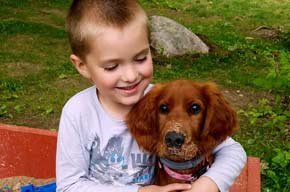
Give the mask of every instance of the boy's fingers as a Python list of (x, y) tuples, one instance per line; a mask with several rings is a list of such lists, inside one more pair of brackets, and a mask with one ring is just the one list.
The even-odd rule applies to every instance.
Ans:
[(191, 184), (184, 184), (175, 183), (171, 184), (164, 186), (164, 190), (167, 192), (179, 190), (189, 190), (191, 188)]

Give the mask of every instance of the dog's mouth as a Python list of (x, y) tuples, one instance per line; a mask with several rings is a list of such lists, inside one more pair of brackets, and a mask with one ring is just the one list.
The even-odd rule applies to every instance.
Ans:
[(164, 143), (158, 146), (160, 146), (159, 149), (157, 153), (158, 156), (164, 158), (177, 162), (181, 162), (193, 159), (195, 157), (200, 155), (200, 153), (197, 146), (193, 143), (187, 144), (182, 145), (180, 148), (173, 147), (169, 147), (165, 144)]
[(164, 155), (167, 159), (171, 159), (171, 160), (179, 162), (182, 161), (186, 161), (192, 159), (196, 156), (198, 155), (198, 150), (196, 146), (194, 145), (188, 145), (190, 146), (186, 146), (179, 149), (173, 148), (167, 148), (166, 153)]

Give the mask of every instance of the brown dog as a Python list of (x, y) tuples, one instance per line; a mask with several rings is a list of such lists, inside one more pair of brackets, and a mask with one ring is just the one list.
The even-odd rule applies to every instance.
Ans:
[(170, 183), (183, 182), (191, 182), (195, 180), (205, 172), (213, 160), (212, 152), (214, 148), (232, 134), (238, 127), (236, 112), (225, 99), (214, 83), (200, 83), (189, 80), (177, 80), (164, 84), (157, 84), (133, 107), (127, 117), (127, 124), (130, 131), (140, 147), (153, 154), (155, 154), (159, 157), (158, 164), (159, 167), (155, 183), (159, 185), (165, 185)]

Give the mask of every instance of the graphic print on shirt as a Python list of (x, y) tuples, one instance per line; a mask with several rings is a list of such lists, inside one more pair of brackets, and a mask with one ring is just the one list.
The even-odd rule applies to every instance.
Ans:
[(125, 155), (123, 143), (123, 139), (121, 136), (117, 136), (110, 138), (107, 144), (101, 152), (100, 145), (100, 137), (96, 136), (90, 148), (90, 154), (89, 175), (91, 179), (103, 184), (113, 184), (117, 185), (136, 184), (149, 184), (151, 183), (154, 171), (154, 161), (153, 157), (145, 153), (138, 152), (140, 153), (132, 153)]

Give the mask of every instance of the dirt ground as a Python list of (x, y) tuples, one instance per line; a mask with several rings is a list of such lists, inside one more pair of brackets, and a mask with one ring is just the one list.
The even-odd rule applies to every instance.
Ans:
[(257, 92), (246, 90), (228, 89), (224, 89), (226, 90), (222, 90), (224, 95), (229, 102), (237, 109), (235, 110), (244, 109), (250, 106), (251, 105), (256, 106), (258, 103), (260, 99), (265, 98), (269, 100), (270, 101), (274, 101), (274, 97), (272, 94), (265, 92)]

